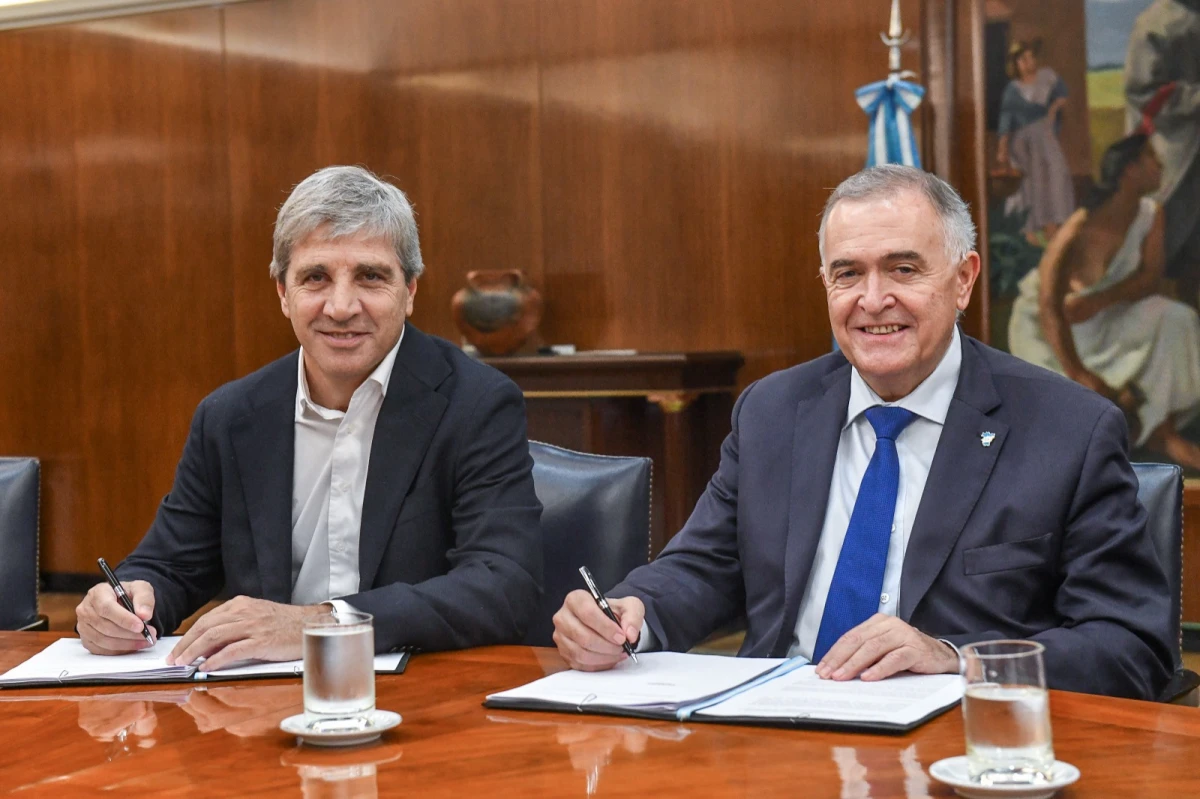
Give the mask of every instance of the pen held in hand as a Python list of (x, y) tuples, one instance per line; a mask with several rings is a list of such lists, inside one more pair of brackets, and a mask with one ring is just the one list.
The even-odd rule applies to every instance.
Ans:
[[(580, 566), (579, 571), (584, 580), (589, 592), (600, 609), (604, 612), (606, 616), (620, 627), (621, 625), (606, 598), (600, 590), (587, 566)], [(622, 645), (625, 652), (632, 660), (636, 664), (638, 660), (633, 648), (626, 639)]]
[[(127, 593), (110, 568), (103, 557), (98, 558), (98, 564), (105, 578), (121, 603), (132, 615), (137, 615), (132, 602)], [(142, 621), (142, 635), (149, 644), (154, 645), (153, 637), (144, 621)]]

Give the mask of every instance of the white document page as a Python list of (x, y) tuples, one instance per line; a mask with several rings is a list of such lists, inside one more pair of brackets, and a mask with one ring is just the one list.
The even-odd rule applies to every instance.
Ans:
[(118, 677), (135, 681), (139, 675), (156, 677), (186, 678), (194, 669), (190, 666), (168, 666), (165, 660), (178, 638), (159, 639), (153, 647), (121, 656), (104, 656), (92, 654), (85, 649), (79, 639), (65, 638), (56, 641), (34, 656), (0, 676), (0, 683), (38, 681), (55, 683), (68, 680), (102, 677)]
[[(188, 679), (197, 668), (190, 665), (167, 666), (166, 659), (181, 636), (170, 636), (158, 640), (153, 647), (124, 655), (114, 656), (95, 655), (86, 650), (78, 638), (59, 639), (37, 654), (0, 676), (0, 684), (38, 682), (55, 683), (94, 679), (114, 679), (124, 681), (154, 681)], [(248, 677), (266, 675), (290, 675), (302, 673), (302, 661), (258, 662), (212, 672), (213, 676), (230, 677)], [(375, 656), (375, 671), (394, 671), (403, 655), (397, 653)], [(198, 672), (195, 679), (206, 679)]]
[(511, 690), (491, 695), (489, 699), (539, 700), (575, 706), (587, 704), (632, 708), (671, 708), (725, 691), (783, 663), (785, 659), (745, 658), (665, 652), (639, 653), (639, 664), (626, 660), (613, 669), (599, 672), (563, 671)]
[[(245, 665), (227, 668), (212, 672), (212, 675), (224, 678), (239, 677), (249, 677), (267, 675), (285, 675), (290, 674), (301, 675), (303, 671), (303, 660), (281, 662), (252, 662)], [(374, 671), (379, 672), (393, 672), (403, 656), (403, 652), (379, 655), (374, 656)], [(197, 672), (196, 679), (204, 679), (204, 672)]]
[(910, 724), (960, 700), (963, 694), (963, 679), (957, 674), (933, 675), (902, 674), (876, 682), (822, 680), (816, 675), (815, 667), (808, 665), (730, 698), (718, 705), (696, 712), (695, 717), (736, 717), (878, 722), (905, 725)]

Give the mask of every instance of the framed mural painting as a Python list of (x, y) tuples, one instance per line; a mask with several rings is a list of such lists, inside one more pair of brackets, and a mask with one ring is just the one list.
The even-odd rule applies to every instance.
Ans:
[(1190, 478), (1200, 477), (1200, 192), (1200, 0), (985, 0), (984, 36), (989, 324), (993, 345), (1058, 372), (1111, 398), (1126, 413), (1134, 460), (1178, 462)]

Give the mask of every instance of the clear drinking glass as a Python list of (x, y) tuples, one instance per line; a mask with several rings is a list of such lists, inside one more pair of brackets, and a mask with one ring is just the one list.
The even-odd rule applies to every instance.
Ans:
[(1043, 657), (1044, 647), (1034, 641), (1000, 640), (966, 645), (961, 650), (966, 687), (962, 707), (970, 778), (984, 785), (1033, 785), (1051, 781), (1054, 758)]
[(367, 726), (369, 714), (375, 709), (375, 686), (373, 616), (363, 613), (330, 613), (311, 617), (305, 621), (303, 632), (303, 683), (305, 724), (314, 731), (323, 732), (362, 729)]

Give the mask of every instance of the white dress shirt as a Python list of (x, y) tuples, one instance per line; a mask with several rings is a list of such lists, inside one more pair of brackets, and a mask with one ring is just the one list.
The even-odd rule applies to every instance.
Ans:
[(303, 605), (331, 602), (337, 611), (354, 610), (348, 603), (330, 597), (352, 595), (359, 591), (359, 545), (363, 503), (374, 431), (403, 335), (403, 328), (398, 342), (354, 393), (345, 412), (322, 407), (311, 399), (301, 349), (294, 421), (294, 465), (292, 495), (292, 604)]
[(787, 655), (811, 659), (824, 612), (826, 601), (861, 482), (875, 448), (876, 436), (863, 411), (878, 405), (902, 407), (918, 415), (898, 436), (896, 442), (900, 471), (896, 504), (878, 612), (890, 615), (897, 614), (902, 570), (907, 545), (931, 465), (959, 378), (962, 356), (959, 332), (955, 325), (951, 343), (935, 370), (909, 394), (894, 402), (884, 402), (868, 385), (856, 369), (852, 369), (847, 417), (839, 441), (822, 532), (806, 589), (802, 599), (793, 642)]

